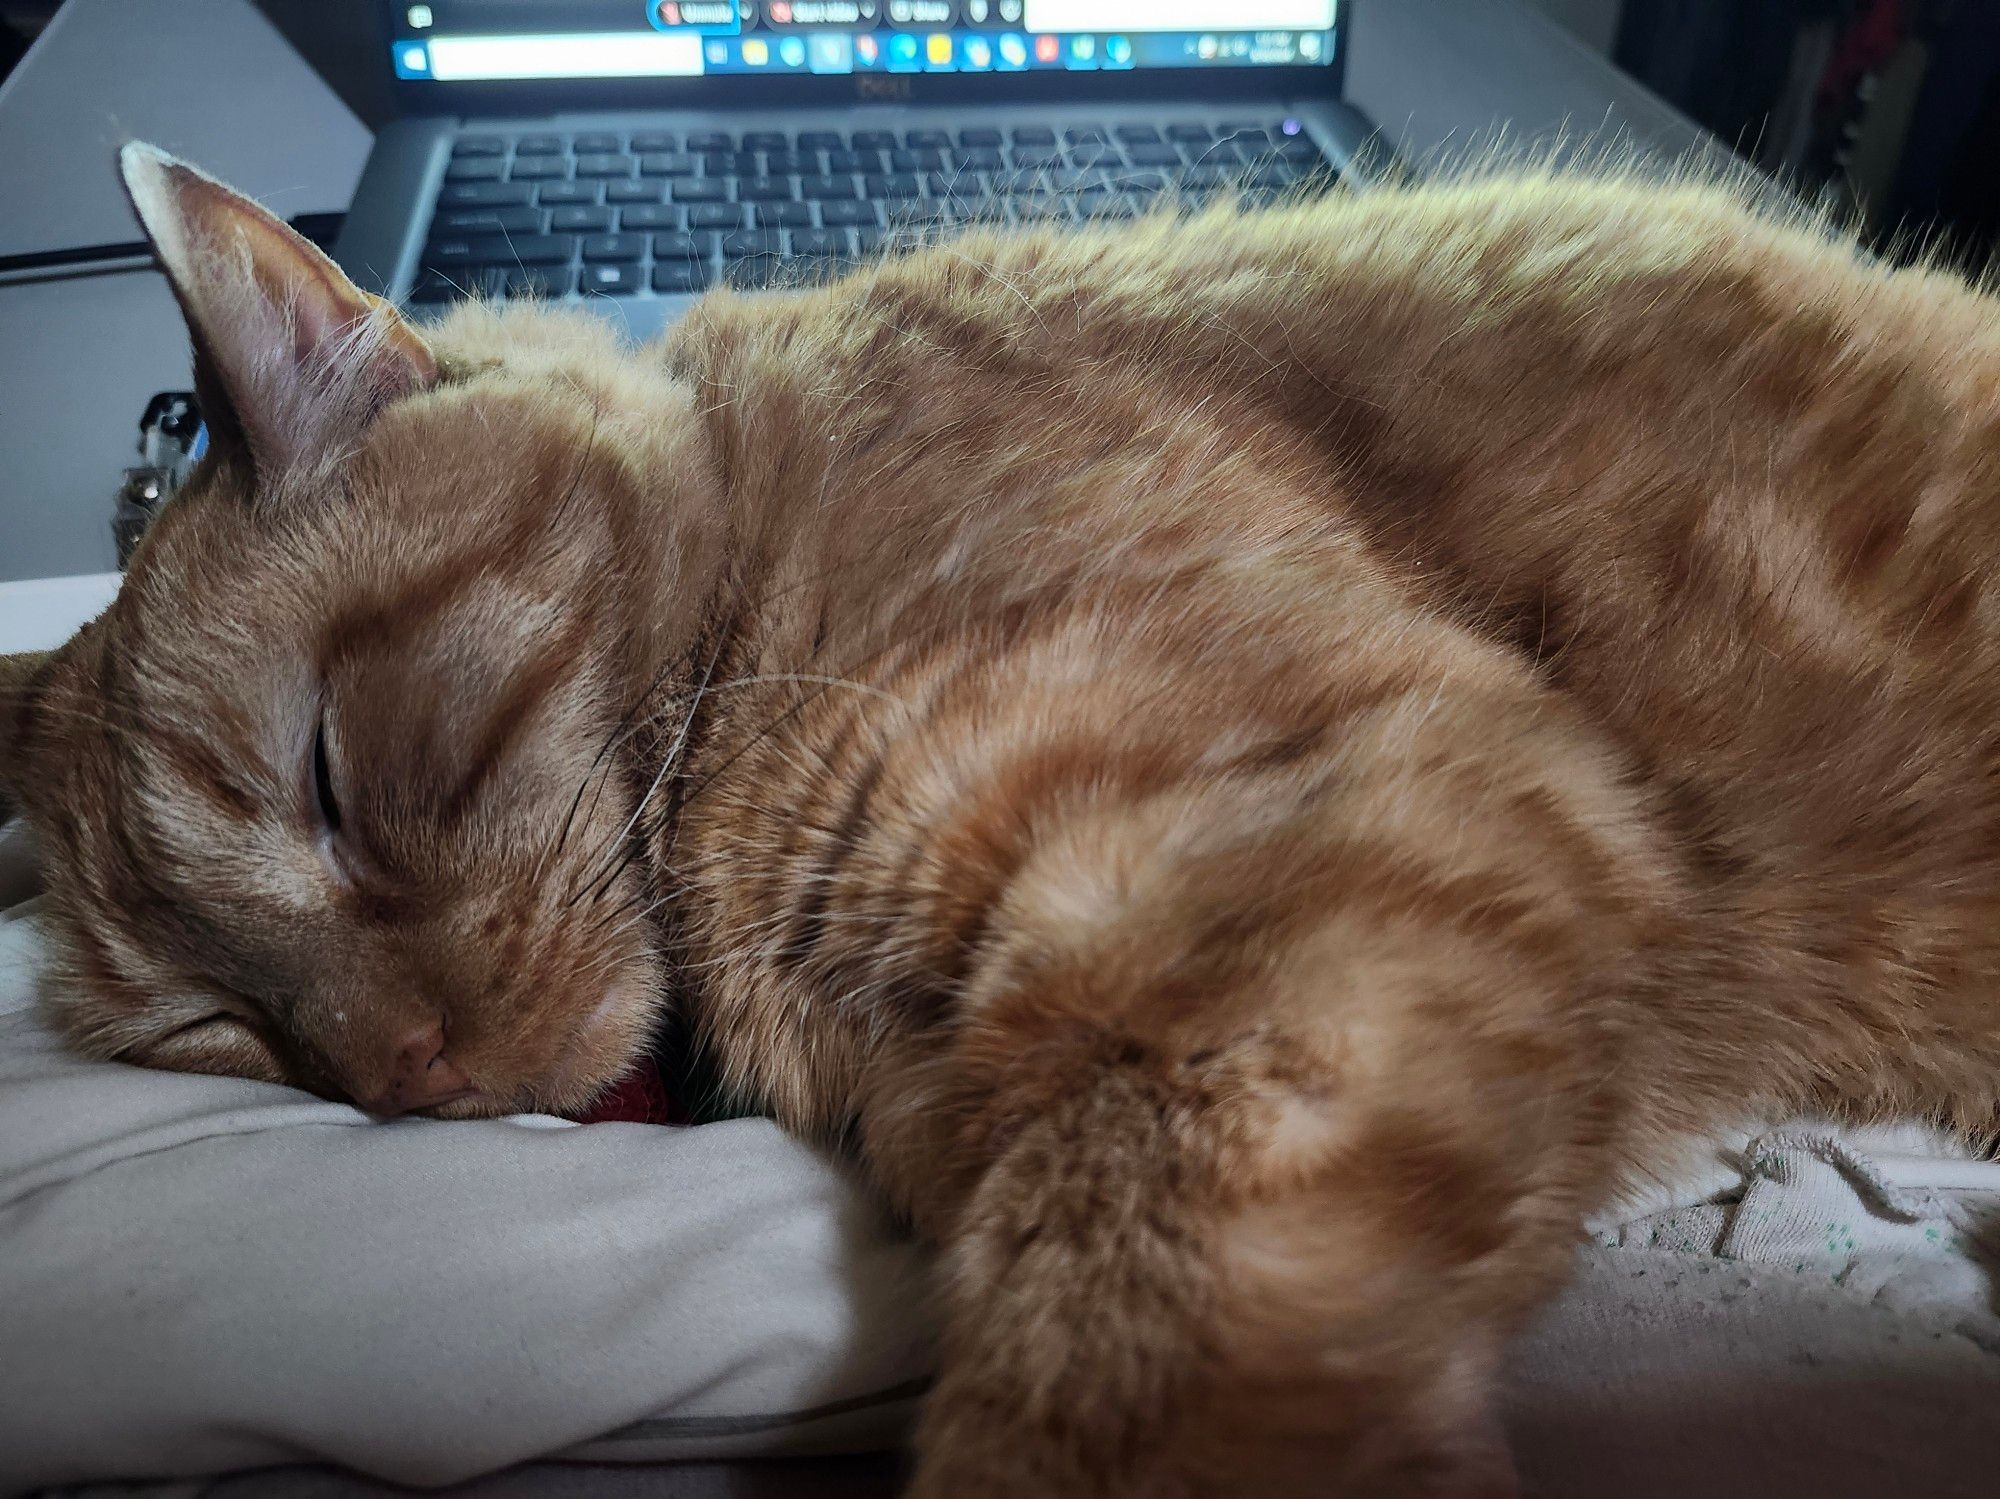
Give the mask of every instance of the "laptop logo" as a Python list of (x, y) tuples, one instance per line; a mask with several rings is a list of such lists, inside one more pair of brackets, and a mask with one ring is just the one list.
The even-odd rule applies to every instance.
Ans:
[(909, 100), (912, 96), (912, 81), (905, 77), (858, 74), (855, 78), (859, 99), (877, 101)]

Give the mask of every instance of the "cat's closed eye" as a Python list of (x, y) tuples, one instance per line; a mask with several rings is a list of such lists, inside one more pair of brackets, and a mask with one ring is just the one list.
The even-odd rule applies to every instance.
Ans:
[(237, 1076), (272, 1082), (290, 1082), (288, 1072), (260, 1022), (230, 1013), (211, 1013), (191, 1020), (155, 1038), (125, 1059), (144, 1065), (223, 1076)]
[(315, 807), (322, 837), (329, 840), (339, 833), (342, 823), (341, 807), (334, 786), (327, 748), (325, 716), (323, 710), (315, 726), (311, 752), (311, 770)]

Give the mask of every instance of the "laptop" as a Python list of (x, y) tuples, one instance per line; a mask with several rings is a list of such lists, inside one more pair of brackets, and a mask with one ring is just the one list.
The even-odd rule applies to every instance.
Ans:
[(429, 317), (464, 296), (574, 300), (620, 322), (635, 339), (653, 335), (709, 285), (799, 285), (975, 223), (1113, 223), (1167, 203), (1197, 204), (1223, 193), (1257, 203), (1321, 189), (1347, 171), (1371, 127), (1341, 99), (1350, 0), (426, 0), (389, 0), (387, 37), (400, 115), (379, 134), (334, 253), (357, 283)]

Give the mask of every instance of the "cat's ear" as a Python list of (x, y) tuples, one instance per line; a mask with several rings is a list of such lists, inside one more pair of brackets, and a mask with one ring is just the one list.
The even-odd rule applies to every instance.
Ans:
[(355, 287), (329, 258), (266, 210), (215, 180), (146, 144), (131, 143), (119, 153), (124, 183), (185, 313), (195, 349), (197, 394), (215, 442), (239, 444), (263, 485), (275, 485), (289, 475), (342, 452), (383, 404), (436, 383), (438, 366), (430, 349), (389, 304)]
[(53, 659), (51, 651), (0, 656), (0, 822), (4, 822), (20, 804), (26, 769), (22, 754), (43, 670)]

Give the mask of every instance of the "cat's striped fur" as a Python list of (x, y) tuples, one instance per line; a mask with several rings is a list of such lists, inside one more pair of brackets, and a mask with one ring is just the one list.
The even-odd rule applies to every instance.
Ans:
[[(1918, 1114), (1984, 1134), (2000, 1097), (2000, 310), (1947, 273), (1883, 270), (1818, 229), (1770, 221), (1715, 189), (1529, 176), (1086, 234), (978, 234), (801, 296), (708, 298), (658, 351), (622, 352), (585, 319), (471, 307), (421, 340), (327, 275), (253, 210), (171, 165), (138, 192), (193, 248), (176, 268), (216, 399), (245, 414), (194, 492), (171, 507), (109, 616), (48, 662), (16, 669), (0, 764), (41, 831), (76, 970), (55, 1011), (87, 1050), (367, 1092), (371, 1036), (431, 1007), (475, 1092), (444, 1112), (572, 1106), (616, 1074), (664, 1002), (687, 1007), (731, 1081), (800, 1131), (843, 1145), (948, 1257), (946, 1361), (922, 1431), (916, 1488), (928, 1496), (1505, 1492), (1486, 1379), (1507, 1331), (1561, 1281), (1582, 1216), (1689, 1134), (1750, 1113)], [(258, 382), (287, 376), (232, 349), (262, 323), (303, 348), (305, 324), (367, 333), (303, 370), (344, 402), (338, 438), (260, 433)], [(322, 703), (347, 811), (330, 850), (301, 786)]]

